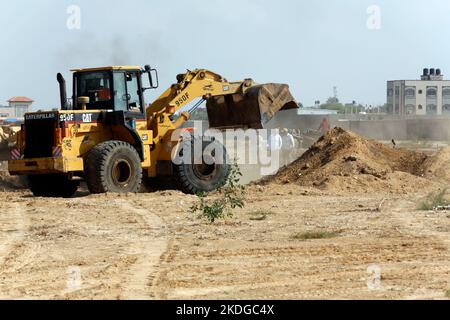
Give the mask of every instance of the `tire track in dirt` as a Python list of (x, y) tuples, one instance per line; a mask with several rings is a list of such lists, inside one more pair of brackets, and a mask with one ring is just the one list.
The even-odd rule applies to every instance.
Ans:
[(138, 256), (137, 260), (128, 271), (129, 275), (126, 282), (123, 287), (120, 299), (153, 299), (157, 296), (153, 287), (153, 283), (156, 276), (161, 258), (168, 249), (167, 227), (163, 220), (153, 213), (150, 209), (144, 208), (135, 203), (131, 203), (125, 200), (120, 200), (121, 209), (133, 212), (142, 218), (145, 224), (144, 227), (150, 231), (147, 238), (143, 240), (140, 247), (133, 248)]
[(166, 288), (164, 284), (165, 284), (169, 270), (167, 267), (170, 263), (173, 263), (179, 249), (179, 245), (174, 244), (175, 242), (172, 238), (169, 242), (167, 250), (164, 253), (160, 258), (161, 265), (161, 269), (155, 277), (154, 277), (152, 285), (154, 289), (155, 298), (161, 300), (168, 299), (168, 288)]
[[(414, 252), (420, 247), (419, 243), (414, 247), (409, 248), (403, 247), (404, 241), (400, 240), (394, 247), (385, 243), (384, 245), (374, 239), (358, 246), (352, 245), (350, 239), (342, 239), (342, 245), (334, 246), (328, 241), (319, 241), (312, 244), (318, 251), (311, 251), (306, 248), (295, 251), (289, 250), (291, 255), (285, 255), (282, 247), (279, 248), (282, 254), (277, 256), (275, 247), (270, 248), (265, 254), (260, 249), (247, 250), (244, 257), (239, 250), (234, 257), (222, 258), (219, 249), (216, 257), (202, 258), (193, 253), (192, 260), (179, 255), (168, 271), (168, 277), (159, 285), (165, 287), (167, 294), (166, 298), (177, 299), (207, 299), (212, 297), (220, 299), (225, 298), (231, 293), (233, 298), (248, 299), (287, 299), (310, 298), (352, 298), (364, 296), (369, 297), (398, 297), (398, 293), (387, 290), (377, 291), (370, 291), (367, 286), (367, 267), (375, 260), (388, 267), (386, 271), (395, 279), (403, 269), (408, 268), (408, 260), (412, 259), (411, 264), (415, 265), (414, 261), (417, 257)], [(414, 275), (422, 277), (430, 277), (417, 269)], [(429, 244), (430, 251), (437, 244)], [(388, 280), (388, 287), (396, 281)], [(426, 260), (427, 256), (421, 255), (420, 259)], [(330, 251), (329, 247), (334, 247), (334, 252)]]
[[(362, 239), (356, 234), (343, 235), (337, 239), (296, 242), (284, 242), (274, 241), (262, 243), (258, 245), (243, 241), (242, 245), (229, 247), (218, 245), (222, 240), (214, 240), (215, 245), (207, 246), (200, 244), (188, 250), (185, 243), (178, 241), (178, 245), (182, 247), (172, 259), (167, 259), (164, 271), (160, 273), (161, 278), (157, 284), (166, 299), (208, 299), (213, 297), (220, 299), (230, 297), (244, 299), (287, 299), (310, 298), (350, 298), (361, 297), (384, 298), (398, 298), (398, 279), (401, 275), (401, 270), (412, 266), (416, 276), (429, 279), (433, 277), (421, 271), (422, 264), (415, 270), (417, 261), (431, 261), (434, 250), (442, 250), (440, 243), (417, 234), (415, 239), (398, 235), (393, 227), (387, 239), (378, 235)], [(369, 275), (367, 269), (375, 261), (387, 267), (386, 271), (390, 276), (385, 289), (373, 291), (369, 290), (367, 283)], [(409, 288), (416, 288), (419, 281), (417, 278)], [(433, 269), (438, 275), (440, 270)], [(422, 239), (429, 240), (422, 244)], [(413, 293), (411, 289), (407, 294)]]
[[(4, 204), (2, 206), (2, 216), (0, 220), (0, 276), (5, 273), (5, 264), (10, 259), (11, 255), (15, 250), (14, 249), (23, 242), (28, 223), (25, 215), (23, 214), (24, 210), (16, 203)], [(1, 288), (4, 284), (0, 282), (0, 299), (11, 298), (2, 294), (3, 290)]]

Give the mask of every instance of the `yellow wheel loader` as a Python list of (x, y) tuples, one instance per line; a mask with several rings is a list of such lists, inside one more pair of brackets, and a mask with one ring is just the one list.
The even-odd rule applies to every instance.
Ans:
[[(91, 193), (118, 192), (139, 192), (143, 176), (154, 178), (164, 175), (174, 176), (181, 190), (187, 193), (208, 192), (226, 183), (229, 168), (226, 151), (222, 145), (215, 146), (224, 150), (212, 161), (186, 161), (174, 163), (173, 158), (181, 155), (189, 149), (199, 137), (173, 139), (175, 131), (180, 129), (189, 118), (189, 112), (180, 113), (182, 108), (200, 99), (205, 101), (211, 128), (260, 128), (280, 110), (298, 107), (287, 86), (282, 84), (258, 85), (250, 79), (238, 82), (228, 82), (224, 77), (207, 70), (193, 70), (177, 76), (177, 82), (168, 88), (161, 96), (147, 107), (144, 101), (144, 91), (158, 87), (158, 72), (147, 65), (143, 68), (132, 66), (114, 66), (73, 70), (73, 86), (72, 105), (67, 98), (65, 78), (60, 74), (56, 75), (60, 90), (61, 110), (29, 113), (25, 114), (25, 121), (17, 135), (17, 145), (11, 152), (12, 157), (8, 164), (10, 175), (27, 175), (30, 189), (35, 196), (70, 197), (75, 193), (81, 180), (85, 180)], [(205, 141), (201, 141), (202, 147), (207, 148)]]

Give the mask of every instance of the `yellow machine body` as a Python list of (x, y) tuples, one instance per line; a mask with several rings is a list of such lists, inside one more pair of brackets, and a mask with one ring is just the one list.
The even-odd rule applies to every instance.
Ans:
[[(207, 100), (208, 114), (215, 119), (212, 127), (218, 128), (239, 127), (261, 127), (257, 122), (268, 121), (279, 110), (299, 107), (284, 85), (257, 85), (252, 79), (236, 82), (230, 82), (216, 73), (203, 69), (186, 72), (177, 76), (177, 83), (173, 84), (150, 105), (145, 105), (142, 94), (145, 90), (157, 87), (151, 74), (154, 69), (129, 66), (114, 66), (110, 67), (71, 70), (74, 74), (74, 87), (73, 104), (70, 109), (66, 104), (66, 98), (61, 83), (65, 84), (62, 76), (58, 75), (61, 92), (62, 110), (29, 113), (25, 115), (25, 123), (17, 134), (16, 158), (9, 160), (9, 172), (14, 175), (29, 175), (63, 173), (71, 179), (82, 178), (85, 171), (85, 158), (91, 149), (103, 142), (115, 140), (124, 141), (135, 147), (139, 154), (142, 168), (150, 178), (161, 174), (158, 163), (171, 161), (172, 151), (180, 141), (172, 141), (172, 133), (181, 127), (189, 118), (189, 112), (176, 113), (197, 99)], [(149, 73), (151, 88), (144, 88), (142, 74)], [(126, 93), (121, 96), (117, 94), (123, 84), (116, 79), (125, 79)], [(129, 89), (135, 81), (137, 91)], [(243, 115), (250, 114), (252, 119), (246, 120)], [(247, 105), (242, 102), (247, 99), (253, 101)], [(118, 106), (126, 104), (126, 108), (118, 110)], [(135, 100), (132, 104), (133, 96), (136, 92)], [(221, 110), (220, 115), (214, 110)], [(230, 119), (237, 119), (235, 124)], [(222, 126), (220, 118), (224, 120)]]

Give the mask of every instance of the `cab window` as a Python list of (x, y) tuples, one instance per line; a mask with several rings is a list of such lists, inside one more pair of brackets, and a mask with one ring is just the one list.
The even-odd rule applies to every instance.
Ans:
[(135, 72), (127, 72), (125, 76), (126, 76), (126, 82), (128, 102), (128, 110), (134, 112), (141, 112), (141, 106), (139, 86), (138, 79), (138, 74)]
[(115, 110), (118, 111), (127, 111), (128, 109), (128, 101), (126, 89), (125, 74), (121, 72), (122, 73), (114, 73), (114, 94)]
[(120, 111), (139, 112), (143, 112), (141, 105), (141, 97), (139, 79), (139, 72), (114, 72), (114, 96), (115, 110)]
[(106, 72), (92, 72), (88, 73), (82, 73), (78, 74), (77, 79), (77, 97), (85, 96), (89, 98), (89, 104), (87, 105), (87, 109), (110, 109), (112, 106), (111, 83), (111, 78), (110, 73)]

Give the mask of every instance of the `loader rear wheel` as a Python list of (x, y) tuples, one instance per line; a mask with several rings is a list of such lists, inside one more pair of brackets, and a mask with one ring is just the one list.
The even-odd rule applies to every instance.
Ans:
[[(210, 192), (225, 185), (230, 172), (230, 168), (228, 156), (226, 149), (222, 144), (217, 141), (204, 141), (200, 138), (194, 138), (188, 141), (184, 141), (181, 145), (178, 155), (177, 163), (182, 162), (174, 165), (174, 177), (179, 189), (188, 194), (197, 194), (203, 192)], [(195, 161), (194, 148), (196, 141), (201, 147), (203, 152), (207, 148), (209, 150), (202, 155), (201, 161)], [(183, 157), (185, 150), (191, 150), (191, 155), (190, 160)], [(205, 154), (213, 157), (215, 162), (205, 161)]]
[(42, 175), (31, 175), (27, 176), (28, 185), (34, 196), (41, 197), (59, 197), (68, 198), (73, 196), (77, 190), (79, 186), (79, 182), (77, 181), (68, 180), (67, 175), (49, 174)]
[(142, 181), (142, 173), (141, 160), (135, 148), (131, 145), (122, 141), (107, 141), (96, 146), (90, 150), (84, 160), (85, 168), (85, 177), (88, 188), (91, 193), (101, 193), (112, 192), (116, 193), (139, 192)]

